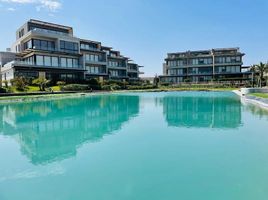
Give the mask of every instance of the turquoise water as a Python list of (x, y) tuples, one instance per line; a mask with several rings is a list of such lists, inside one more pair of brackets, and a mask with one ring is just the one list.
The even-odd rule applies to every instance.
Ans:
[(268, 112), (252, 105), (244, 105), (235, 94), (227, 92), (170, 92), (165, 93), (138, 93), (103, 95), (80, 98), (0, 105), (0, 200), (15, 200), (19, 199), (32, 200), (103, 200), (147, 199), (160, 200), (172, 200), (176, 199), (189, 200), (264, 200), (268, 199)]

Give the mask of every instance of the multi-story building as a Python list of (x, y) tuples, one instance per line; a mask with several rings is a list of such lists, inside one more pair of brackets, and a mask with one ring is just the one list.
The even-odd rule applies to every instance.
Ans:
[(190, 51), (175, 53), (169, 53), (163, 65), (163, 76), (160, 77), (161, 82), (173, 83), (174, 84), (184, 82), (205, 82), (213, 80), (224, 81), (241, 81), (249, 79), (249, 72), (242, 72), (243, 66), (242, 68), (243, 63), (242, 59), (245, 54), (240, 52), (238, 48), (223, 48), (221, 49), (216, 49), (197, 51)]
[[(18, 76), (31, 77), (31, 78), (44, 77), (55, 82), (56, 81), (60, 80), (68, 82), (79, 82), (85, 79), (95, 78), (104, 79), (109, 79), (130, 80), (133, 78), (128, 76), (132, 71), (128, 71), (129, 58), (121, 56), (119, 51), (115, 51), (111, 48), (102, 46), (100, 42), (82, 39), (74, 36), (72, 27), (55, 24), (31, 19), (16, 31), (16, 42), (13, 44), (10, 52), (0, 53), (0, 58), (5, 58), (9, 54), (9, 59), (1, 59), (1, 73), (2, 80), (9, 80)], [(137, 67), (135, 72), (137, 75), (137, 80), (139, 77), (139, 67)], [(10, 59), (10, 55), (12, 55), (14, 59)]]

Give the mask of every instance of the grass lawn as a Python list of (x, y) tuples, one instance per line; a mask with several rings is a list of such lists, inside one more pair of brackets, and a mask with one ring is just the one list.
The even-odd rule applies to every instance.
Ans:
[(250, 95), (263, 98), (268, 98), (268, 93), (251, 93)]
[[(25, 91), (19, 91), (14, 87), (13, 86), (9, 88), (11, 92), (12, 91), (14, 93), (18, 93), (25, 92), (29, 93), (34, 92), (40, 92), (40, 90), (38, 86), (27, 86)], [(56, 92), (56, 91), (60, 91), (60, 87), (58, 86), (54, 86), (50, 87)], [(46, 89), (47, 91), (49, 90), (47, 89)]]

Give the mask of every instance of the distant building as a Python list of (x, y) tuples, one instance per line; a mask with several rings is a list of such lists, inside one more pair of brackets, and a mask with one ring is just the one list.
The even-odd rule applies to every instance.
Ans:
[(16, 31), (16, 41), (11, 48), (11, 52), (1, 52), (0, 54), (1, 76), (2, 80), (9, 80), (15, 77), (20, 76), (31, 78), (44, 77), (55, 82), (59, 80), (69, 82), (79, 82), (85, 79), (96, 78), (102, 80), (107, 79), (111, 79), (131, 81), (139, 80), (140, 66), (134, 63), (128, 58), (121, 55), (119, 51), (116, 51), (109, 47), (102, 46), (101, 42), (92, 41), (78, 38), (73, 35), (73, 28), (71, 27), (31, 19)]
[(141, 80), (145, 82), (149, 82), (147, 83), (153, 84), (154, 82), (155, 77), (141, 77)]
[(240, 81), (249, 80), (249, 72), (243, 72), (242, 69), (243, 62), (242, 59), (245, 54), (240, 52), (238, 48), (224, 48), (220, 49), (216, 49), (197, 51), (190, 51), (175, 53), (169, 53), (163, 65), (163, 76), (160, 77), (161, 82), (171, 83), (175, 84), (185, 82), (207, 82), (212, 80), (225, 81)]

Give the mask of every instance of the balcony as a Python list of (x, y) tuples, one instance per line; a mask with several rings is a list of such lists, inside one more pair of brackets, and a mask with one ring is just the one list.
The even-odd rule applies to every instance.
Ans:
[(211, 72), (199, 72), (195, 73), (197, 72), (191, 72), (187, 74), (191, 76), (198, 75), (212, 75), (213, 74), (212, 70)]
[(106, 67), (113, 69), (118, 69), (127, 70), (127, 67), (125, 66), (115, 66), (109, 65)]
[(132, 69), (134, 68), (130, 69), (132, 68), (128, 68), (128, 72), (138, 73), (140, 71), (137, 69)]
[(107, 62), (104, 60), (95, 61), (91, 60), (85, 60), (86, 65), (87, 64), (100, 65), (107, 65)]
[(82, 47), (80, 44), (80, 50), (85, 51), (94, 51), (101, 52), (101, 50), (97, 48), (91, 47)]
[(37, 28), (35, 28), (31, 30), (33, 33), (49, 34), (60, 36), (68, 36), (72, 37), (72, 36), (71, 34), (57, 31), (50, 30)]
[(44, 68), (55, 69), (76, 70), (84, 70), (82, 65), (77, 65), (74, 67), (69, 67), (58, 65), (60, 66), (49, 66), (41, 65), (37, 65), (34, 63), (27, 62), (23, 61), (13, 61), (9, 63), (7, 63), (14, 67), (17, 66), (23, 67), (38, 68)]

